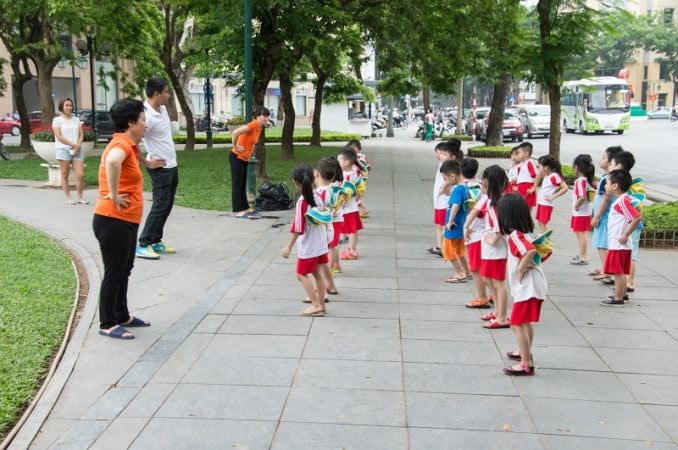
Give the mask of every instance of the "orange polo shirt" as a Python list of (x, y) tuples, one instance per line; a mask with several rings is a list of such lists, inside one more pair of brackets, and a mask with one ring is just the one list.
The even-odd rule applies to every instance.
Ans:
[(231, 151), (240, 159), (244, 161), (248, 161), (259, 139), (263, 127), (255, 120), (253, 120), (248, 124), (246, 125), (249, 131), (239, 136), (237, 140), (237, 145), (241, 146), (245, 149), (243, 153), (236, 152), (234, 148)]
[[(102, 154), (98, 177), (99, 187), (99, 195), (95, 209), (95, 214), (137, 224), (141, 222), (143, 210), (143, 176), (140, 169), (138, 160), (139, 148), (125, 133), (116, 133)], [(105, 164), (106, 157), (112, 148), (119, 148), (123, 150), (126, 156), (122, 163), (118, 187), (118, 195), (127, 194), (129, 206), (119, 211), (112, 200), (105, 198), (109, 193), (109, 189)]]

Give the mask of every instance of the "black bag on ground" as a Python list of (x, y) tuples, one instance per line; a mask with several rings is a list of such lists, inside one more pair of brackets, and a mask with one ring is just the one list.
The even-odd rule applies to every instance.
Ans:
[(255, 202), (256, 210), (265, 211), (269, 211), (286, 210), (290, 209), (291, 197), (285, 183), (283, 182), (276, 184), (266, 182), (260, 186), (258, 190), (259, 196), (257, 197)]

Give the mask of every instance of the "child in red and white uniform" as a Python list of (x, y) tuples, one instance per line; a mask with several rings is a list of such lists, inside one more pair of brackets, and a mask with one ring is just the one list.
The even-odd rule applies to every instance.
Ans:
[[(325, 293), (327, 288), (324, 274), (329, 274), (328, 255), (328, 225), (316, 225), (307, 221), (306, 212), (312, 207), (316, 207), (322, 204), (322, 200), (314, 194), (313, 187), (314, 174), (310, 166), (304, 165), (293, 169), (293, 181), (295, 186), (302, 194), (296, 204), (295, 217), (290, 229), (291, 236), (281, 253), (284, 258), (288, 259), (292, 247), (296, 241), (298, 258), (296, 268), (297, 277), (311, 302), (311, 306), (301, 311), (300, 315), (310, 317), (319, 317), (325, 315)], [(315, 280), (315, 287), (308, 276), (310, 273)]]
[(508, 248), (508, 274), (510, 289), (514, 301), (510, 319), (510, 324), (516, 336), (519, 351), (511, 351), (506, 354), (510, 359), (519, 360), (520, 364), (505, 367), (504, 372), (508, 375), (534, 375), (534, 365), (532, 359), (532, 346), (534, 331), (532, 323), (539, 321), (542, 304), (547, 292), (547, 281), (540, 264), (536, 264), (533, 259), (537, 251), (532, 243), (534, 226), (526, 200), (517, 194), (510, 194), (502, 197), (499, 202), (497, 212), (501, 233), (507, 236)]
[[(345, 260), (353, 260), (358, 259), (357, 245), (358, 243), (358, 233), (363, 227), (362, 221), (360, 217), (356, 196), (352, 196), (350, 200), (345, 203), (343, 207), (343, 217), (344, 219), (342, 233), (348, 236), (349, 242), (349, 248), (340, 254), (340, 259)], [(337, 155), (337, 160), (343, 172), (343, 181), (355, 182), (361, 175), (361, 171), (357, 164), (357, 157), (355, 152), (347, 146)]]
[(556, 159), (549, 155), (544, 155), (538, 159), (539, 167), (539, 174), (534, 183), (534, 190), (541, 180), (541, 188), (538, 192), (537, 197), (537, 204), (536, 219), (542, 232), (546, 230), (551, 218), (553, 210), (553, 200), (563, 195), (568, 191), (568, 187), (562, 176), (560, 163)]
[(527, 201), (529, 208), (532, 208), (536, 206), (536, 190), (534, 187), (534, 183), (538, 173), (537, 165), (535, 163), (531, 158), (533, 147), (531, 143), (527, 142), (524, 142), (517, 146), (516, 154), (520, 163), (517, 169), (517, 178), (516, 180), (518, 193), (520, 193)]
[(505, 286), (507, 250), (506, 242), (500, 231), (496, 211), (496, 206), (508, 182), (505, 171), (499, 165), (494, 165), (485, 169), (482, 178), (482, 184), (485, 194), (474, 208), (479, 213), (469, 214), (469, 218), (482, 213), (485, 218), (486, 224), (481, 243), (481, 257), (480, 274), (490, 288), (495, 304), (495, 311), (482, 316), (481, 319), (488, 321), (482, 326), (489, 329), (506, 328), (510, 326), (507, 317), (507, 310), (508, 294)]
[(576, 178), (573, 189), (572, 204), (571, 229), (574, 231), (577, 239), (579, 254), (570, 261), (570, 264), (577, 265), (588, 265), (588, 242), (591, 231), (592, 209), (588, 192), (595, 187), (594, 182), (594, 175), (595, 169), (590, 155), (586, 154), (580, 154), (575, 159), (573, 163), (573, 168)]
[[(357, 162), (358, 167), (361, 169), (361, 175), (364, 183), (368, 179), (369, 175), (369, 162), (366, 155), (362, 150), (362, 146), (359, 140), (353, 139), (348, 142), (347, 146), (350, 146), (356, 154)], [(364, 200), (364, 196), (358, 200), (359, 214), (361, 218), (365, 218), (369, 217), (369, 210)]]
[(508, 170), (508, 182), (504, 193), (516, 193), (518, 189), (517, 186), (518, 168), (521, 162), (518, 158), (517, 153), (519, 147), (517, 146), (512, 148), (510, 155), (511, 165)]
[(623, 306), (626, 295), (627, 284), (626, 277), (630, 272), (633, 247), (633, 242), (630, 238), (640, 222), (642, 217), (638, 210), (633, 205), (631, 199), (627, 192), (632, 185), (632, 177), (626, 170), (612, 170), (608, 175), (605, 188), (607, 194), (616, 196), (616, 200), (612, 205), (608, 218), (608, 252), (604, 266), (604, 273), (614, 275), (615, 287), (614, 295), (600, 302), (605, 306)]

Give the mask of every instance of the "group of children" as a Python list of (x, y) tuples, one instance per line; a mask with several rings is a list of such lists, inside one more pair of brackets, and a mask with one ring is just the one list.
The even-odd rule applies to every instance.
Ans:
[[(499, 166), (493, 165), (485, 169), (479, 182), (475, 179), (479, 164), (474, 158), (464, 158), (459, 140), (438, 143), (435, 150), (439, 164), (434, 183), (433, 195), (437, 245), (426, 250), (441, 257), (453, 265), (454, 274), (445, 281), (449, 283), (464, 283), (472, 279), (479, 295), (465, 305), (470, 308), (495, 308), (492, 312), (482, 315), (483, 325), (487, 329), (512, 328), (517, 338), (518, 350), (506, 353), (509, 358), (519, 360), (518, 364), (503, 369), (508, 375), (534, 375), (531, 351), (534, 323), (538, 321), (548, 285), (540, 264), (549, 257), (553, 248), (548, 238), (554, 200), (568, 192), (559, 162), (549, 155), (540, 157), (536, 165), (532, 159), (532, 145), (525, 141), (511, 151), (512, 166), (507, 172)], [(610, 172), (603, 177), (595, 192), (594, 168), (589, 155), (578, 155), (573, 165), (576, 178), (573, 190), (571, 227), (577, 236), (579, 254), (571, 264), (587, 264), (588, 236), (593, 225), (596, 245), (601, 256), (602, 269), (591, 272), (592, 276), (615, 285), (615, 292), (600, 303), (606, 306), (621, 306), (627, 298), (627, 289), (633, 290), (632, 277), (641, 227), (641, 217), (636, 207), (637, 199), (627, 194), (633, 182), (628, 171), (633, 167), (633, 156), (619, 147), (610, 147), (601, 160), (601, 168)], [(507, 278), (513, 303), (510, 319), (507, 314), (508, 303)], [(542, 234), (536, 237), (532, 211), (536, 207), (535, 218)]]
[[(341, 271), (340, 260), (358, 260), (358, 233), (363, 227), (361, 218), (367, 217), (369, 213), (363, 201), (369, 169), (369, 165), (358, 140), (351, 140), (336, 157), (321, 158), (313, 169), (307, 165), (300, 165), (295, 168), (292, 175), (293, 183), (297, 191), (301, 194), (296, 204), (294, 220), (290, 229), (290, 237), (282, 252), (283, 258), (288, 258), (293, 245), (297, 244), (297, 257), (296, 274), (306, 293), (305, 302), (312, 304), (301, 311), (300, 315), (310, 317), (324, 317), (329, 296), (338, 294), (332, 277)], [(340, 235), (346, 235), (348, 246), (342, 253), (339, 249)], [(308, 276), (313, 276), (315, 283)]]

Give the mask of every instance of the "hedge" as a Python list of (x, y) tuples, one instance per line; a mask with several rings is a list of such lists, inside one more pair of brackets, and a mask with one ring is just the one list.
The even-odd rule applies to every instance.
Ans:
[(441, 141), (446, 141), (450, 139), (457, 139), (461, 141), (472, 141), (473, 137), (468, 135), (462, 134), (446, 134), (441, 137)]
[[(344, 133), (332, 131), (321, 131), (321, 142), (347, 142), (352, 139), (361, 139), (360, 134), (348, 133)], [(294, 142), (311, 142), (312, 130), (307, 128), (294, 129)], [(281, 142), (282, 138), (282, 127), (276, 127), (265, 131), (266, 142), (272, 143), (275, 142)], [(213, 133), (213, 144), (231, 144), (231, 132), (220, 132), (218, 133)], [(186, 134), (173, 135), (174, 142), (177, 144), (186, 144)], [(195, 140), (196, 144), (206, 144), (206, 134), (202, 133), (196, 133)]]
[(678, 202), (670, 202), (666, 203), (657, 203), (644, 207), (642, 210), (643, 219), (645, 227), (641, 235), (640, 242), (640, 247), (651, 248), (656, 248), (673, 249), (678, 248)]
[(513, 147), (507, 146), (491, 146), (479, 145), (479, 146), (468, 147), (468, 156), (476, 158), (509, 158), (512, 148)]

